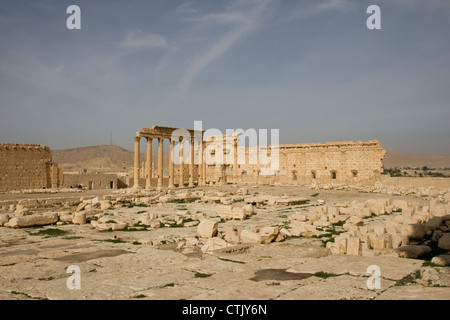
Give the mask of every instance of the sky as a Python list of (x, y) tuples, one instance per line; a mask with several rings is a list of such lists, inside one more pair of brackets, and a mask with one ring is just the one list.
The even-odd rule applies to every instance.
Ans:
[[(280, 144), (379, 139), (384, 149), (410, 153), (429, 153), (450, 155), (450, 1), (446, 0), (197, 0), (147, 0), (113, 1), (89, 0), (51, 1), (1, 0), (0, 5), (0, 142), (41, 144), (57, 150), (110, 143), (111, 132), (114, 144), (132, 150), (136, 131), (156, 125), (193, 129), (195, 121), (202, 121), (203, 129), (217, 128), (224, 133), (226, 129), (279, 129)], [(379, 5), (381, 29), (369, 29), (366, 23), (372, 14), (365, 12), (370, 5)], [(73, 14), (66, 9), (72, 4), (80, 8), (80, 29), (68, 29), (67, 22)]]

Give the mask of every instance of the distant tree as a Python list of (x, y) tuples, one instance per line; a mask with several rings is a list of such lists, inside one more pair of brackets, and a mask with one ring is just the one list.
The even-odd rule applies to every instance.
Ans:
[(426, 166), (423, 166), (422, 170), (424, 171), (428, 171), (430, 169)]

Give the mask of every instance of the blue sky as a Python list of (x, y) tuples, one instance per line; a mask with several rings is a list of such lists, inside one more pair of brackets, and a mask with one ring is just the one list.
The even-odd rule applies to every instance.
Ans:
[[(1, 0), (0, 8), (0, 142), (39, 143), (54, 149), (61, 149), (109, 143), (111, 130), (114, 143), (128, 149), (133, 149), (133, 137), (136, 131), (154, 125), (193, 128), (194, 120), (203, 120), (203, 129), (279, 129), (281, 144), (379, 139), (385, 149), (411, 153), (430, 153), (450, 155), (450, 2), (446, 0), (369, 0), (213, 0), (195, 1), (159, 0), (103, 1), (95, 0), (47, 1)], [(68, 30), (66, 8), (73, 3), (81, 8), (81, 30)], [(368, 30), (366, 8), (373, 3), (381, 8), (381, 30)]]

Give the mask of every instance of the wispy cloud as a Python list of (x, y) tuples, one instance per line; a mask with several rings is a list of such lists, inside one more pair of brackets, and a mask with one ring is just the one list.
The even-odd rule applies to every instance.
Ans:
[(167, 47), (167, 43), (166, 39), (162, 36), (157, 34), (150, 33), (146, 33), (140, 30), (133, 30), (128, 33), (125, 37), (119, 44), (120, 46), (131, 49), (144, 48), (150, 49), (155, 48), (163, 48)]
[[(206, 68), (232, 48), (235, 44), (257, 29), (261, 25), (264, 14), (273, 0), (241, 1), (234, 2), (221, 13), (207, 13), (184, 19), (192, 23), (192, 31), (187, 39), (184, 39), (184, 43), (196, 43), (191, 38), (198, 39), (200, 29), (215, 36), (202, 39), (207, 43), (205, 49), (191, 58), (188, 63), (184, 68), (183, 74), (180, 79), (173, 95), (165, 104), (172, 105), (176, 104), (183, 100), (192, 84)], [(156, 70), (160, 71), (163, 67), (159, 66)], [(227, 31), (223, 31), (224, 24), (227, 28)], [(176, 52), (172, 52), (173, 57), (177, 56)], [(166, 60), (164, 66), (171, 62)], [(185, 48), (186, 46), (179, 46)]]
[(349, 0), (323, 0), (319, 1), (314, 1), (314, 3), (310, 5), (301, 4), (300, 6), (289, 15), (288, 19), (292, 19), (315, 15), (322, 14), (329, 11), (345, 11), (352, 7), (354, 3)]

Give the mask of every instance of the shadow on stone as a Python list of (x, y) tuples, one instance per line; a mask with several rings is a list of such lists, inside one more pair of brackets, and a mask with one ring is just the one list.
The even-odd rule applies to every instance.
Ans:
[(278, 281), (295, 280), (302, 280), (310, 277), (314, 275), (313, 274), (307, 273), (295, 273), (287, 272), (286, 269), (262, 269), (255, 272), (255, 276), (249, 279), (251, 280), (256, 281), (276, 280)]

